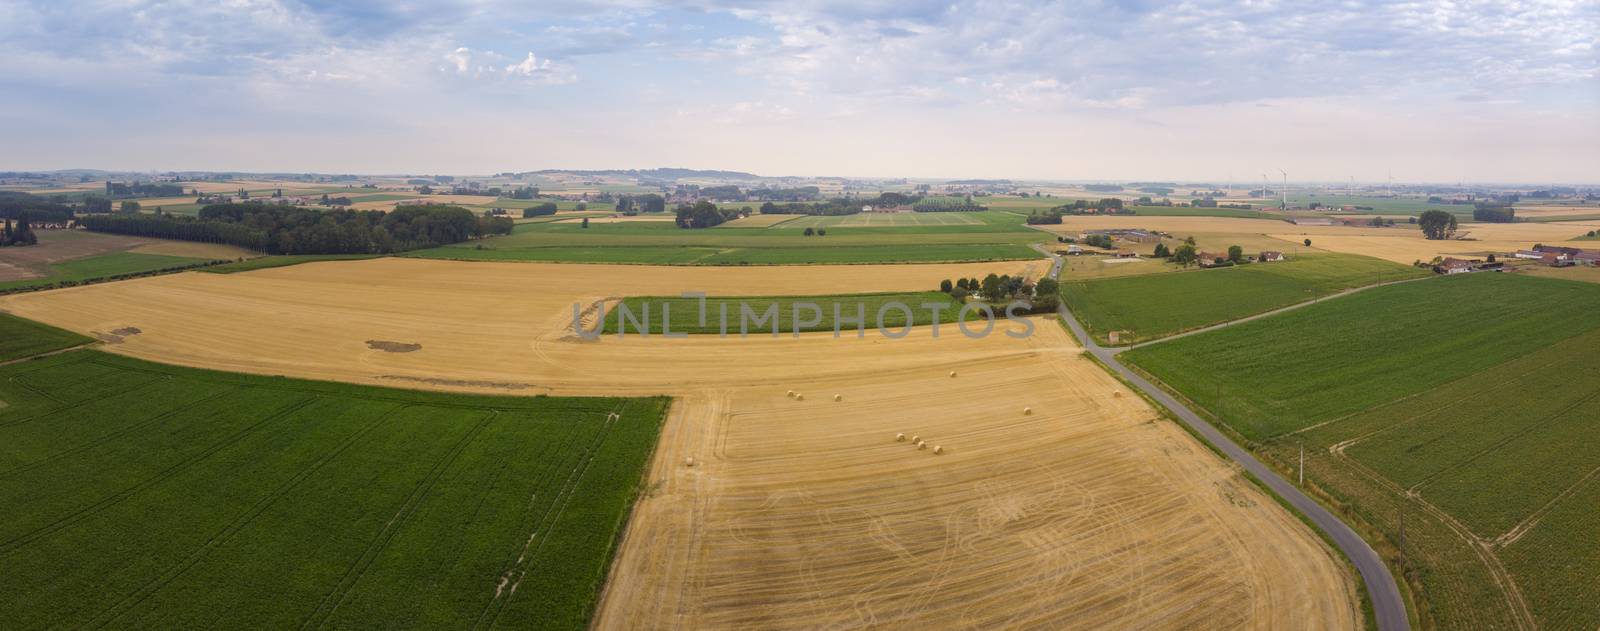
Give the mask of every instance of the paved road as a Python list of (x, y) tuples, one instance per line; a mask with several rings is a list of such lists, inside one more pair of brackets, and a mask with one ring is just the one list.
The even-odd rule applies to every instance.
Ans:
[[(1184, 423), (1225, 454), (1240, 464), (1273, 492), (1303, 514), (1337, 546), (1354, 565), (1365, 584), (1374, 608), (1377, 626), (1380, 631), (1404, 631), (1410, 628), (1403, 599), (1388, 567), (1371, 546), (1339, 518), (1258, 460), (1250, 453), (1173, 397), (1121, 363), (1116, 355), (1125, 348), (1106, 348), (1095, 343), (1063, 303), (1058, 312), (1074, 335), (1085, 348), (1127, 381), (1170, 410)], [(1060, 256), (1052, 256), (1057, 260), (1051, 275), (1060, 272)]]

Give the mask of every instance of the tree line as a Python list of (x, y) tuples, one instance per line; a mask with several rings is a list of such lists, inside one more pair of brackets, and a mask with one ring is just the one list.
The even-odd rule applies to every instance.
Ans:
[(1026, 313), (1050, 313), (1056, 311), (1059, 303), (1059, 285), (1055, 279), (1042, 278), (1035, 284), (1022, 276), (998, 275), (991, 273), (981, 280), (974, 278), (946, 279), (940, 282), (940, 291), (949, 295), (958, 302), (965, 302), (970, 295), (991, 303), (999, 303), (1017, 300), (1027, 301), (1033, 306)]
[(1508, 205), (1497, 203), (1479, 202), (1475, 204), (1473, 217), (1475, 221), (1481, 222), (1504, 223), (1511, 223), (1516, 221), (1514, 208)]
[(208, 204), (195, 218), (139, 215), (85, 216), (80, 222), (90, 230), (129, 235), (231, 244), (271, 254), (389, 253), (448, 244), (493, 234), (510, 234), (514, 222), (506, 217), (481, 217), (462, 207), (443, 205), (405, 205), (390, 211), (325, 210), (258, 203)]
[[(27, 219), (43, 223), (66, 223), (74, 217), (75, 211), (74, 207), (25, 193), (10, 191), (0, 191), (0, 218), (18, 220)], [(109, 211), (109, 200), (106, 200), (106, 207)]]

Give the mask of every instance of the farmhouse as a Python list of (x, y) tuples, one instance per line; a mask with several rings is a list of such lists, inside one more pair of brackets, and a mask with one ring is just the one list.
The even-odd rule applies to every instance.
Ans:
[(1084, 252), (1080, 246), (1073, 244), (1075, 245), (1069, 245), (1066, 252), (1070, 255), (1080, 255)]
[(1500, 262), (1490, 262), (1486, 263), (1478, 259), (1467, 260), (1447, 257), (1432, 268), (1435, 273), (1447, 275), (1469, 273), (1477, 271), (1503, 271), (1504, 263)]
[(1127, 249), (1123, 249), (1118, 251), (1115, 255), (1116, 258), (1120, 258), (1124, 259), (1131, 258), (1138, 258), (1139, 255), (1135, 252)]
[(1281, 251), (1262, 251), (1258, 257), (1261, 262), (1277, 262), (1284, 261), (1285, 257)]
[(1515, 258), (1533, 260), (1539, 260), (1543, 258), (1543, 253), (1535, 250), (1519, 250), (1514, 254)]
[(1332, 219), (1325, 217), (1293, 217), (1288, 220), (1296, 225), (1309, 226), (1333, 226), (1334, 223)]
[(1201, 267), (1213, 267), (1227, 262), (1230, 258), (1225, 254), (1220, 254), (1209, 252), (1200, 252), (1197, 256), (1197, 261)]

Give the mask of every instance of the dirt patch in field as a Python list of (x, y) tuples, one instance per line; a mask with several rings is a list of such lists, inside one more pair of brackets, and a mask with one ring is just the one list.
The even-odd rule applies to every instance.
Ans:
[(369, 349), (378, 350), (390, 353), (408, 353), (420, 350), (423, 346), (419, 343), (405, 343), (389, 341), (375, 340), (368, 340), (365, 342)]
[(90, 331), (93, 336), (108, 344), (120, 344), (128, 337), (140, 334), (144, 331), (136, 327), (128, 326), (114, 329), (109, 332)]

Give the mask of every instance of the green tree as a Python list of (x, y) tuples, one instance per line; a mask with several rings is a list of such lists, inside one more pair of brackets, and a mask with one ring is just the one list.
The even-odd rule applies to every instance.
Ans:
[(1312, 240), (1308, 238), (1306, 238), (1303, 242), (1305, 246), (1310, 247), (1312, 244)]
[(1457, 228), (1457, 221), (1454, 214), (1440, 210), (1429, 210), (1424, 212), (1419, 216), (1418, 223), (1426, 238), (1432, 240), (1443, 240), (1451, 237)]
[(824, 228), (818, 228), (816, 232), (817, 236), (825, 236), (826, 234), (826, 229)]
[(950, 293), (954, 287), (952, 281), (948, 279), (943, 279), (940, 284), (940, 291), (943, 293)]
[(587, 217), (582, 218), (581, 227), (583, 229), (589, 228), (589, 218)]
[(1235, 263), (1240, 263), (1243, 259), (1243, 251), (1241, 246), (1237, 245), (1231, 245), (1228, 249), (1228, 260)]
[(980, 286), (983, 297), (992, 301), (999, 299), (1003, 290), (1003, 284), (1000, 277), (993, 273), (991, 273), (982, 280)]
[(1167, 258), (1171, 256), (1171, 252), (1165, 243), (1158, 242), (1153, 253), (1153, 257), (1158, 258)]
[(1194, 245), (1186, 243), (1177, 248), (1172, 257), (1173, 261), (1185, 267), (1195, 263), (1198, 258), (1198, 254)]
[(803, 232), (804, 236), (813, 236), (815, 233), (815, 229), (811, 227), (807, 227)]

